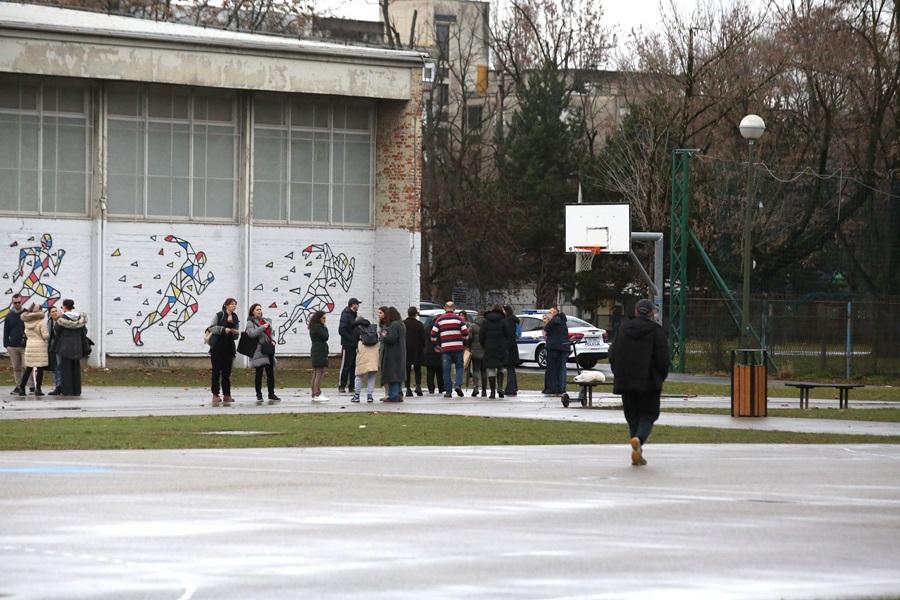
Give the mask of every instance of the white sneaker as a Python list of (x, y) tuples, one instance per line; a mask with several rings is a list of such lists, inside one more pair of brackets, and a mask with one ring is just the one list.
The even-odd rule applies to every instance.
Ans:
[(330, 400), (328, 398), (320, 395), (312, 398), (312, 401), (322, 403), (327, 402)]

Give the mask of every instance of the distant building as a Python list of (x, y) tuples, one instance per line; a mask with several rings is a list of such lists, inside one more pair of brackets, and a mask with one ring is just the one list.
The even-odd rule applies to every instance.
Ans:
[[(89, 315), (90, 335), (96, 343), (91, 361), (102, 364), (115, 357), (204, 355), (203, 331), (226, 297), (237, 297), (242, 319), (251, 303), (259, 302), (276, 326), (284, 355), (306, 355), (310, 349), (305, 321), (315, 309), (340, 312), (352, 295), (364, 300), (362, 313), (371, 316), (378, 304), (395, 305), (402, 309), (419, 301), (422, 53), (353, 46), (211, 29), (55, 8), (0, 2), (0, 272), (5, 296), (21, 291), (31, 301), (50, 306), (69, 296)], [(377, 28), (353, 27), (358, 41), (367, 41)]]

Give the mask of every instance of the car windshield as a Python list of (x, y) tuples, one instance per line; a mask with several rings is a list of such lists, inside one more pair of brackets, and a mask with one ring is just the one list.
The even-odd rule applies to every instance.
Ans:
[(567, 325), (570, 327), (589, 327), (594, 328), (592, 327), (596, 327), (590, 323), (578, 318), (574, 317), (567, 316)]

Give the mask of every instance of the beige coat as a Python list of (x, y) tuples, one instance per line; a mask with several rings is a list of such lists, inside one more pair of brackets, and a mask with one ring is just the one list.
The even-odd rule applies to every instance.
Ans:
[(357, 351), (355, 375), (361, 375), (373, 372), (378, 372), (379, 358), (379, 345), (366, 346), (360, 340), (357, 344)]
[(25, 325), (25, 333), (27, 341), (24, 356), (24, 363), (25, 367), (44, 367), (48, 366), (48, 348), (49, 330), (47, 325), (46, 316), (42, 311), (34, 312), (22, 312), (22, 319)]

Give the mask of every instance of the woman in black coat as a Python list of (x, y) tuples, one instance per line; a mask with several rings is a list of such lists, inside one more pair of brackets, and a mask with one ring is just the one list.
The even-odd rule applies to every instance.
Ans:
[(485, 313), (483, 322), (480, 331), (479, 338), (484, 349), (483, 365), (486, 370), (491, 391), (490, 398), (494, 398), (499, 382), (499, 397), (504, 398), (502, 371), (506, 366), (510, 338), (503, 310), (499, 304), (495, 304), (492, 308)]
[(414, 374), (416, 387), (414, 392), (418, 396), (422, 396), (421, 381), (421, 368), (424, 361), (425, 344), (426, 340), (424, 325), (418, 320), (418, 310), (414, 306), (408, 308), (408, 317), (403, 321), (406, 329), (406, 373), (405, 384), (407, 397), (411, 397), (413, 393), (411, 386), (411, 370)]
[(518, 391), (517, 382), (516, 369), (519, 364), (519, 356), (517, 340), (521, 333), (520, 328), (520, 322), (510, 305), (504, 305), (505, 320), (509, 337), (509, 344), (507, 354), (506, 370), (507, 378), (506, 386), (504, 391), (506, 396), (516, 396)]
[(240, 328), (240, 321), (236, 313), (237, 301), (233, 298), (227, 298), (223, 304), (221, 311), (217, 312), (207, 328), (209, 335), (209, 351), (211, 362), (211, 391), (212, 395), (211, 406), (229, 406), (235, 401), (231, 395), (231, 372), (236, 351), (235, 340), (239, 338)]

